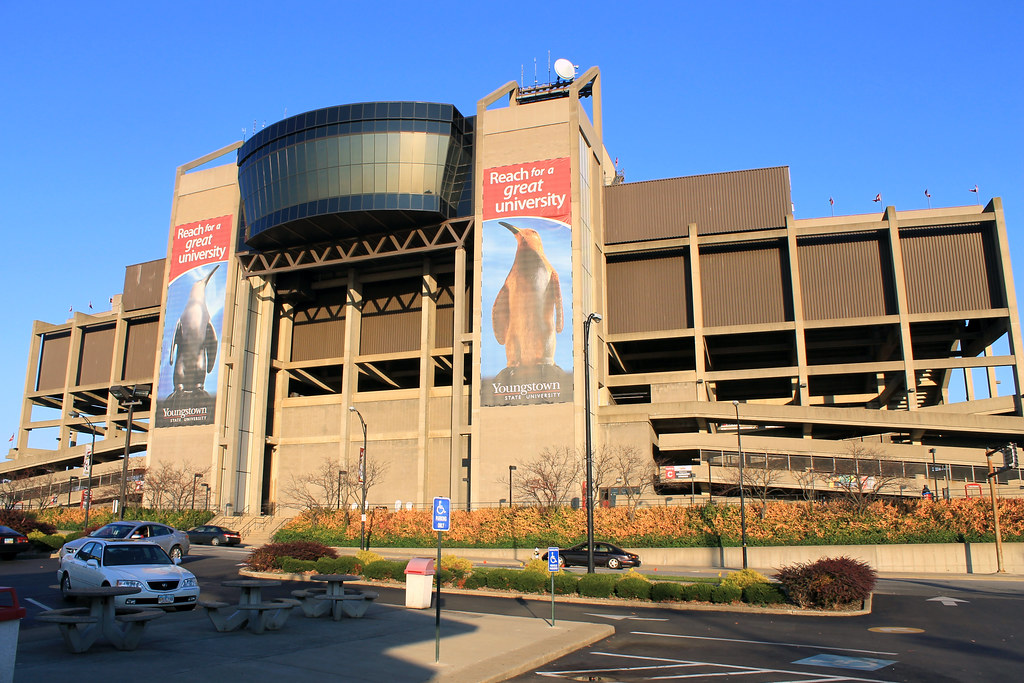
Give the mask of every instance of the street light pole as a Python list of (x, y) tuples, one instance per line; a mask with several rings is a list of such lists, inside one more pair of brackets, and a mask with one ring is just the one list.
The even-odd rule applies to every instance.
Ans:
[(193, 487), (191, 505), (191, 509), (195, 510), (195, 497), (198, 480), (204, 476), (200, 473), (194, 473), (193, 483)]
[(119, 501), (119, 519), (124, 520), (127, 490), (128, 463), (130, 455), (131, 436), (133, 429), (133, 415), (135, 406), (142, 404), (142, 400), (150, 395), (151, 385), (147, 384), (137, 384), (130, 387), (118, 385), (110, 386), (109, 391), (118, 401), (120, 405), (128, 407), (128, 415), (126, 427), (126, 434)]
[(746, 526), (744, 481), (744, 456), (741, 443), (741, 433), (739, 419), (738, 401), (734, 399), (733, 403), (735, 411), (736, 420), (737, 445), (739, 456), (739, 472), (741, 523), (742, 565), (743, 570), (748, 568)]
[(585, 404), (585, 428), (586, 492), (587, 520), (587, 571), (591, 574), (595, 572), (593, 552), (594, 552), (593, 489), (593, 463), (591, 421), (590, 365), (589, 354), (589, 335), (592, 322), (601, 322), (602, 316), (595, 312), (589, 314), (584, 322), (584, 382)]
[(356, 414), (360, 421), (363, 435), (363, 444), (358, 471), (361, 484), (361, 515), (360, 538), (360, 550), (369, 549), (364, 547), (365, 537), (366, 511), (367, 483), (367, 426), (361, 414), (354, 406), (350, 406), (348, 410)]
[(204, 511), (209, 511), (210, 484), (203, 482), (205, 483), (199, 484), (205, 488), (206, 499), (205, 500)]
[(939, 499), (940, 490), (938, 486), (936, 456), (936, 448), (930, 448), (929, 450), (932, 460), (933, 484), (934, 485), (932, 497), (934, 501)]
[(84, 414), (75, 411), (71, 413), (72, 417), (84, 419), (89, 424), (91, 433), (91, 444), (90, 451), (83, 465), (83, 473), (86, 478), (85, 506), (85, 513), (83, 530), (87, 530), (91, 503), (91, 472), (93, 461), (95, 457), (95, 445), (96, 429), (94, 423)]
[(77, 482), (81, 481), (79, 477), (73, 476), (69, 476), (69, 483), (68, 500), (67, 504), (69, 508), (71, 504), (71, 495), (73, 486), (71, 481)]

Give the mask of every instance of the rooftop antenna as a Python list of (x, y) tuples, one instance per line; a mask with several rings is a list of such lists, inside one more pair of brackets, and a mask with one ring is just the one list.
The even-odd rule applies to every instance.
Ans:
[(559, 80), (570, 82), (574, 80), (577, 67), (569, 60), (564, 58), (560, 58), (555, 61), (554, 66), (554, 70)]
[(535, 70), (534, 79), (534, 86), (538, 85), (537, 70), (537, 61), (535, 57), (534, 60), (534, 72)]
[(551, 52), (552, 51), (548, 50), (548, 82), (550, 85), (551, 81)]
[(521, 68), (520, 87), (521, 89), (525, 87), (524, 82), (524, 66), (525, 65), (521, 64)]

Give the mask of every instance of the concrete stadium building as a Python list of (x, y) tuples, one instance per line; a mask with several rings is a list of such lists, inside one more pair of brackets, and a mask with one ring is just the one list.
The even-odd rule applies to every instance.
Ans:
[[(85, 484), (84, 457), (92, 452), (90, 479), (97, 505), (121, 482), (121, 457), (130, 449), (129, 492), (144, 498), (147, 474), (167, 465), (192, 474), (212, 505), (233, 514), (294, 513), (296, 481), (337, 473), (339, 504), (352, 502), (365, 434), (369, 505), (424, 505), (440, 494), (467, 509), (508, 500), (511, 476), (547, 450), (583, 452), (589, 423), (595, 448), (638, 448), (657, 476), (645, 504), (706, 500), (734, 489), (739, 436), (747, 467), (772, 469), (775, 493), (796, 496), (813, 472), (859, 476), (897, 468), (902, 486), (893, 494), (917, 496), (937, 476), (952, 495), (966, 495), (986, 480), (986, 449), (1022, 438), (1021, 333), (1001, 201), (994, 197), (986, 205), (803, 219), (793, 217), (788, 167), (624, 183), (602, 142), (601, 73), (593, 67), (576, 77), (525, 89), (512, 81), (481, 99), (471, 117), (444, 103), (378, 102), (329, 107), (289, 118), (176, 169), (167, 254), (159, 260), (127, 267), (123, 293), (109, 311), (33, 326), (18, 441), (0, 468), (21, 501), (79, 502)], [(600, 498), (612, 504), (627, 482), (613, 472), (600, 483)], [(1019, 494), (1019, 470), (1000, 475), (1001, 495)], [(528, 502), (519, 481), (514, 502)]]

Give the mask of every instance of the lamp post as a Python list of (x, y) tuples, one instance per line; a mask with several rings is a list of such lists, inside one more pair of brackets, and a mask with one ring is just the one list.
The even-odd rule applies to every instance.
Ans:
[(84, 530), (88, 530), (88, 525), (91, 502), (91, 470), (95, 453), (95, 444), (96, 428), (87, 415), (74, 411), (70, 415), (75, 418), (82, 418), (89, 424), (91, 433), (91, 441), (90, 450), (83, 464), (83, 473), (86, 478), (85, 505)]
[(929, 450), (932, 460), (933, 484), (933, 495), (932, 493), (933, 500), (938, 500), (940, 492), (938, 485), (937, 475), (936, 452), (936, 448), (930, 448)]
[(337, 488), (337, 500), (336, 509), (340, 510), (341, 497), (342, 485), (343, 477), (348, 475), (348, 471), (339, 469), (338, 473)]
[(131, 436), (133, 429), (133, 415), (135, 406), (142, 405), (142, 399), (148, 398), (152, 386), (148, 384), (137, 384), (129, 386), (114, 385), (109, 388), (109, 392), (118, 401), (120, 405), (128, 407), (128, 416), (126, 426), (126, 434), (119, 501), (119, 519), (123, 521), (125, 512), (127, 487), (128, 463), (130, 452)]
[(509, 471), (509, 506), (512, 507), (513, 505), (513, 472), (517, 470), (517, 466), (513, 465), (508, 465)]
[(205, 492), (206, 496), (205, 501), (204, 510), (207, 511), (209, 510), (210, 484), (204, 482), (199, 485), (205, 488)]
[(69, 479), (68, 502), (67, 504), (69, 508), (71, 504), (71, 495), (73, 488), (73, 482), (80, 482), (80, 478), (76, 476), (70, 476)]
[(195, 510), (195, 500), (196, 490), (198, 482), (203, 476), (201, 473), (195, 473), (193, 480), (193, 485), (191, 505), (191, 509)]
[(586, 493), (587, 517), (587, 571), (592, 574), (595, 570), (593, 553), (594, 549), (593, 494), (593, 462), (591, 424), (590, 372), (589, 349), (589, 339), (590, 327), (593, 322), (601, 322), (602, 316), (595, 312), (589, 314), (584, 322), (584, 383), (585, 405)]
[(736, 417), (737, 447), (739, 455), (739, 476), (741, 512), (741, 534), (742, 556), (742, 569), (748, 569), (747, 553), (746, 518), (745, 512), (744, 473), (744, 456), (741, 444), (741, 433), (739, 420), (738, 401), (734, 399), (733, 403)]
[(355, 413), (359, 419), (361, 425), (363, 436), (363, 445), (359, 461), (359, 465), (358, 474), (361, 485), (361, 516), (360, 539), (360, 550), (368, 549), (364, 547), (365, 535), (366, 513), (367, 479), (366, 475), (367, 471), (366, 465), (367, 463), (367, 426), (361, 414), (354, 406), (350, 406), (349, 411)]

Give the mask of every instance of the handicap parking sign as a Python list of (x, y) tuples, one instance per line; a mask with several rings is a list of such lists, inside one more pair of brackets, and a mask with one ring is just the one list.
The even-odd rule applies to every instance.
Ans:
[(559, 572), (559, 547), (549, 547), (547, 552), (548, 568), (548, 572)]
[(432, 514), (432, 527), (433, 531), (448, 531), (450, 527), (450, 521), (451, 499), (444, 497), (437, 497), (433, 499)]

